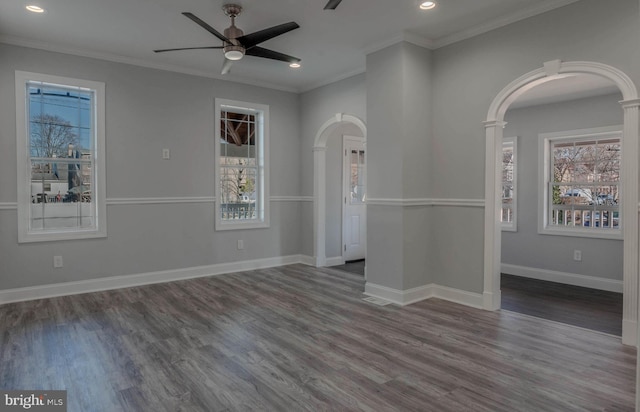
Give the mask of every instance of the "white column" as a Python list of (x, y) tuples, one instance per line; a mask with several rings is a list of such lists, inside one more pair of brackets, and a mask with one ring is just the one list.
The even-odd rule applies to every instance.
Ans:
[(638, 336), (638, 263), (639, 244), (636, 231), (624, 230), (624, 228), (638, 227), (638, 163), (639, 149), (638, 136), (640, 132), (639, 125), (640, 99), (621, 101), (624, 112), (623, 146), (622, 157), (622, 180), (624, 189), (622, 202), (624, 239), (623, 252), (624, 293), (623, 300), (623, 326), (622, 343), (629, 345), (636, 345), (640, 340)]
[(484, 255), (484, 275), (483, 308), (487, 310), (500, 310), (501, 296), (499, 285), (500, 281), (501, 230), (500, 217), (501, 207), (498, 194), (501, 193), (502, 147), (503, 129), (507, 123), (496, 120), (484, 122), (486, 132), (485, 183), (485, 205), (484, 242), (485, 246)]
[(326, 231), (326, 206), (325, 202), (326, 196), (326, 147), (313, 147), (314, 157), (314, 226), (315, 230), (314, 237), (314, 248), (315, 254), (314, 258), (316, 267), (322, 267), (326, 265), (326, 247), (325, 243)]

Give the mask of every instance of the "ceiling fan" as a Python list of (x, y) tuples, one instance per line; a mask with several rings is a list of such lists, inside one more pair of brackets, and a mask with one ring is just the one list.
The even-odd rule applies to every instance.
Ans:
[(329, 0), (327, 4), (325, 5), (324, 9), (327, 10), (335, 10), (342, 0)]
[(212, 46), (162, 49), (154, 50), (157, 53), (181, 50), (212, 49), (223, 49), (225, 58), (222, 69), (222, 74), (228, 73), (233, 62), (242, 59), (244, 55), (271, 59), (290, 63), (291, 64), (299, 63), (301, 59), (278, 52), (257, 46), (258, 44), (283, 34), (300, 27), (297, 23), (293, 22), (286, 23), (258, 31), (250, 34), (244, 35), (243, 31), (235, 26), (235, 19), (242, 11), (242, 7), (235, 4), (227, 4), (222, 7), (225, 14), (231, 18), (231, 26), (224, 30), (224, 35), (220, 33), (208, 24), (190, 12), (181, 13), (212, 34), (223, 42), (223, 46)]

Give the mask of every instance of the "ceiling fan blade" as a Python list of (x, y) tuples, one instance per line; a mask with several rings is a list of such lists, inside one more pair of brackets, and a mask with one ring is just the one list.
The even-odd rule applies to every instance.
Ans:
[(301, 61), (301, 59), (281, 53), (260, 47), (256, 46), (246, 50), (245, 54), (248, 55), (276, 60), (291, 63), (297, 63)]
[(326, 10), (330, 9), (331, 10), (335, 10), (342, 0), (329, 0), (325, 7), (323, 8)]
[(232, 60), (225, 58), (225, 60), (222, 67), (221, 74), (223, 75), (229, 73), (233, 62)]
[(248, 49), (260, 43), (298, 28), (300, 27), (297, 23), (293, 22), (289, 22), (249, 34), (236, 38), (246, 49)]
[(178, 48), (164, 49), (152, 50), (157, 53), (172, 51), (187, 50), (208, 49), (221, 49), (224, 47), (222, 46), (206, 46), (204, 47), (196, 47)]
[(230, 43), (229, 39), (228, 39), (208, 24), (193, 14), (189, 12), (183, 12), (182, 14), (187, 17), (218, 38), (223, 41), (226, 42)]

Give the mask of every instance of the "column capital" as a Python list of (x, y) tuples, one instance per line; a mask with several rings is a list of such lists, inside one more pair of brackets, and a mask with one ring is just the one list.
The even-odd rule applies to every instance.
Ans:
[(485, 128), (498, 127), (504, 128), (506, 125), (508, 123), (500, 120), (488, 120), (483, 122)]
[(636, 108), (640, 108), (640, 99), (631, 99), (629, 100), (624, 100), (619, 102), (624, 109)]

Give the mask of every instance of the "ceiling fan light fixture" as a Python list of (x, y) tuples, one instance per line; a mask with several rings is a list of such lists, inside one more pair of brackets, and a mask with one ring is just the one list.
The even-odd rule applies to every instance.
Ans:
[(35, 13), (41, 13), (39, 14), (45, 13), (46, 10), (43, 8), (36, 5), (27, 5), (25, 8), (29, 11)]
[(224, 46), (224, 53), (225, 57), (229, 60), (236, 61), (242, 59), (245, 53), (245, 51), (244, 47), (235, 45)]
[(294, 63), (290, 63), (289, 66), (291, 68), (300, 68), (301, 66), (301, 64), (296, 62), (292, 62)]
[(432, 9), (436, 7), (436, 2), (434, 1), (422, 1), (419, 6), (421, 10), (428, 10)]

